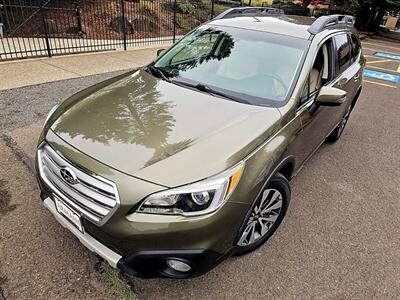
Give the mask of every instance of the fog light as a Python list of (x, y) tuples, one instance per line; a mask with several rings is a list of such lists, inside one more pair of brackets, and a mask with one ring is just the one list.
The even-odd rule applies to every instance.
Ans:
[(178, 260), (174, 260), (170, 259), (172, 260), (167, 260), (167, 265), (172, 269), (181, 272), (187, 272), (191, 270), (191, 267), (186, 263)]

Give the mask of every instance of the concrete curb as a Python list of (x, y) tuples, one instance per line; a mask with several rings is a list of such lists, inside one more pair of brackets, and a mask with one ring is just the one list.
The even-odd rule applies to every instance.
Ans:
[(6, 90), (45, 83), (107, 73), (117, 71), (140, 67), (149, 63), (156, 58), (156, 53), (158, 49), (171, 46), (169, 43), (149, 46), (132, 48), (126, 51), (121, 50), (115, 51), (106, 51), (90, 53), (75, 54), (60, 56), (49, 58), (35, 58), (11, 61), (4, 62), (0, 63), (0, 90)]

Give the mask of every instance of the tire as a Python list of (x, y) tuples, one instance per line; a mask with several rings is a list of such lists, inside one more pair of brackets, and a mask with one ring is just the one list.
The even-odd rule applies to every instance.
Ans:
[(326, 142), (329, 143), (334, 143), (339, 140), (346, 126), (350, 116), (352, 109), (353, 105), (349, 105), (349, 106), (346, 112), (342, 118), (340, 122), (337, 126), (329, 135), (326, 139)]
[[(234, 255), (242, 255), (255, 250), (265, 243), (274, 233), (281, 223), (287, 211), (291, 197), (291, 192), (288, 180), (282, 174), (277, 173), (263, 189), (256, 200), (253, 204), (246, 216), (239, 231), (235, 244)], [(265, 210), (260, 210), (260, 204)], [(254, 223), (254, 231), (252, 230), (253, 226)]]

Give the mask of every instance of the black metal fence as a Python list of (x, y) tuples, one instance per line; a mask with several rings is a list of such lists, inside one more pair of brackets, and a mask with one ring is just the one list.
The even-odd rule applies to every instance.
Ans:
[(0, 61), (28, 57), (47, 56), (94, 51), (99, 51), (136, 46), (174, 42), (176, 38), (182, 35), (216, 15), (231, 7), (240, 5), (242, 2), (234, 0), (0, 0)]

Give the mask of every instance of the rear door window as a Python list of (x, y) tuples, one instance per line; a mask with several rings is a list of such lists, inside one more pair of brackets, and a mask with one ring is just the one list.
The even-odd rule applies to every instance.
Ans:
[(337, 54), (337, 60), (338, 70), (337, 68), (338, 75), (342, 73), (350, 66), (352, 53), (352, 48), (347, 34), (340, 34), (334, 37), (334, 38)]

